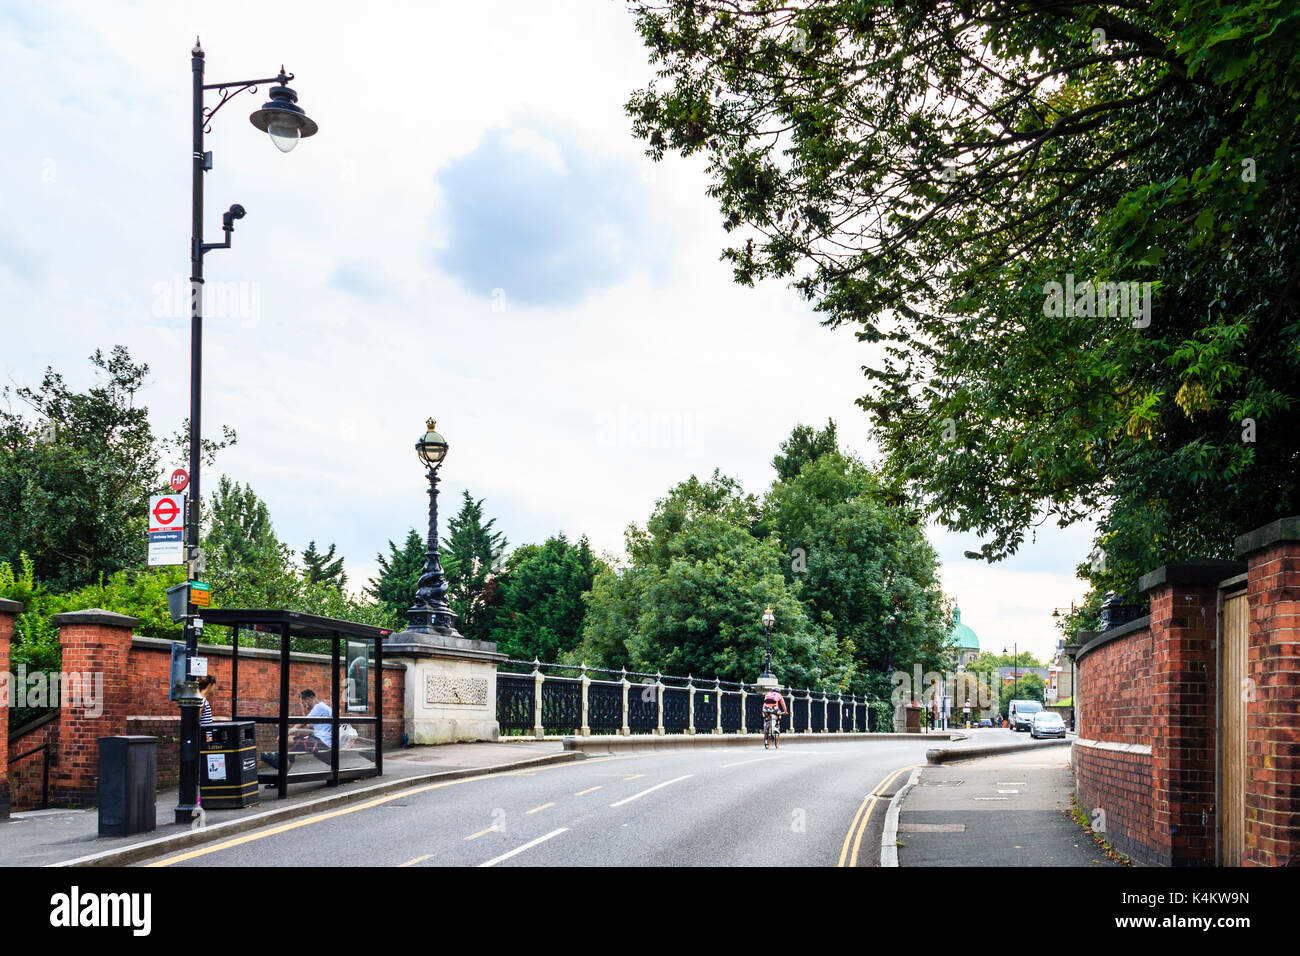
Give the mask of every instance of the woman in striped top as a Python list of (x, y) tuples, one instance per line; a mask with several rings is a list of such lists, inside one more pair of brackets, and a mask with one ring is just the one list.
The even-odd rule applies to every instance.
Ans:
[(201, 726), (211, 725), (214, 721), (212, 708), (209, 697), (216, 689), (216, 678), (210, 675), (204, 675), (198, 679), (197, 684), (198, 691), (203, 700), (201, 707), (200, 720)]

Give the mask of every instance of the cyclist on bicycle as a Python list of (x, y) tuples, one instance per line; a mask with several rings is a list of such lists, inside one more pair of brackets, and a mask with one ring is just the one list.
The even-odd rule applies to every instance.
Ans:
[(772, 688), (766, 693), (762, 707), (762, 712), (766, 721), (770, 716), (772, 720), (772, 734), (775, 744), (779, 749), (779, 736), (781, 725), (781, 719), (789, 713), (784, 698), (776, 688)]

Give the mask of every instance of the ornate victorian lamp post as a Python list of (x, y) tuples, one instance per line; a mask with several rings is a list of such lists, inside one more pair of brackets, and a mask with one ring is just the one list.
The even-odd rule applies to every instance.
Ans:
[(779, 683), (771, 671), (771, 634), (775, 619), (773, 610), (769, 604), (763, 613), (762, 622), (766, 636), (766, 660), (764, 672), (759, 677), (756, 682), (759, 687), (776, 687)]
[(427, 422), (427, 430), (415, 444), (417, 454), (426, 467), (429, 480), (429, 524), (425, 565), (417, 585), (414, 604), (407, 612), (410, 622), (409, 631), (423, 633), (459, 636), (455, 623), (455, 615), (446, 600), (447, 584), (440, 562), (437, 533), (437, 502), (438, 470), (448, 450), (448, 444), (436, 430), (436, 422), (430, 418)]
[(385, 659), (402, 662), (406, 670), (405, 685), (404, 728), (409, 743), (426, 744), (499, 739), (499, 725), (496, 718), (496, 666), (507, 658), (498, 652), (494, 642), (466, 637), (457, 630), (456, 616), (447, 602), (448, 587), (438, 550), (437, 509), (439, 470), (448, 450), (448, 443), (436, 430), (436, 422), (429, 418), (426, 430), (415, 444), (416, 453), (428, 471), (429, 520), (426, 558), (408, 615), (409, 627), (385, 638)]
[[(189, 580), (196, 580), (202, 559), (199, 553), (201, 445), (202, 298), (204, 256), (208, 251), (230, 248), (234, 222), (247, 214), (243, 206), (234, 203), (223, 216), (224, 242), (208, 243), (203, 240), (204, 174), (213, 168), (211, 153), (204, 150), (204, 136), (217, 112), (230, 98), (246, 90), (255, 92), (258, 85), (280, 84), (269, 92), (271, 99), (249, 117), (253, 126), (269, 134), (273, 143), (284, 153), (292, 149), (300, 139), (316, 134), (317, 126), (296, 103), (297, 94), (286, 85), (293, 77), (282, 69), (276, 77), (205, 85), (205, 54), (197, 39), (191, 53), (192, 83), (192, 231), (190, 243), (191, 277), (191, 363), (189, 477), (189, 511), (187, 522)], [(185, 618), (186, 680), (180, 701), (181, 718), (180, 772), (175, 822), (188, 823), (197, 809), (199, 769), (198, 765), (199, 707), (201, 703), (190, 668), (197, 651), (201, 622), (188, 606)], [(214, 106), (205, 109), (204, 98), (206, 91), (219, 91), (220, 99)]]

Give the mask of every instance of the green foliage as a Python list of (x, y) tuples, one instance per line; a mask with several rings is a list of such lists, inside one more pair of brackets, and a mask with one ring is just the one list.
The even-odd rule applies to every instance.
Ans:
[[(636, 4), (637, 22), (658, 77), (626, 105), (650, 156), (703, 154), (724, 225), (734, 238), (724, 254), (740, 283), (788, 277), (833, 326), (848, 324), (869, 345), (869, 393), (861, 399), (893, 473), (948, 526), (984, 536), (983, 556), (992, 561), (1015, 552), (1041, 522), (1098, 518), (1097, 556), (1080, 571), (1098, 589), (1131, 594), (1138, 575), (1170, 559), (1232, 556), (1233, 536), (1300, 509), (1300, 431), (1292, 427), (1300, 378), (1300, 269), (1294, 252), (1300, 239), (1300, 6), (1268, 0), (1215, 4), (1170, 0), (1127, 6), (1088, 0), (1044, 10), (980, 0), (970, 4), (673, 0)], [(1137, 316), (1050, 308), (1050, 283), (1064, 284), (1071, 281), (1150, 283), (1149, 313)]]
[(1009, 704), (1011, 700), (1035, 700), (1041, 703), (1045, 701), (1045, 689), (1043, 680), (1036, 673), (1020, 674), (1017, 681), (1004, 684), (999, 692), (999, 711), (1004, 715), (1009, 714)]
[(593, 584), (580, 655), (597, 666), (752, 681), (764, 667), (765, 639), (761, 619), (765, 606), (772, 606), (777, 622), (772, 635), (772, 669), (783, 682), (798, 686), (843, 687), (848, 665), (829, 633), (809, 620), (795, 590), (782, 576), (782, 556), (775, 540), (758, 540), (750, 531), (758, 516), (756, 503), (734, 480), (716, 473), (708, 482), (692, 476), (659, 501), (644, 530), (632, 525), (626, 533), (629, 568), (601, 573)]
[(390, 555), (377, 554), (376, 558), (379, 568), (379, 575), (370, 581), (366, 593), (386, 609), (391, 618), (401, 621), (406, 611), (413, 605), (416, 588), (426, 555), (426, 542), (411, 528), (400, 550), (390, 539), (388, 543)]
[[(57, 590), (77, 587), (94, 580), (97, 575), (144, 564), (146, 497), (159, 482), (158, 456), (146, 409), (135, 402), (149, 370), (147, 365), (133, 363), (125, 347), (116, 346), (108, 357), (98, 350), (89, 358), (97, 373), (97, 382), (83, 393), (71, 391), (60, 374), (47, 367), (39, 388), (3, 388), (4, 408), (0, 409), (0, 540), (0, 560), (15, 561), (21, 551), (31, 556), (37, 580)], [(13, 396), (36, 414), (30, 420), (12, 408)]]
[(781, 443), (779, 453), (773, 457), (772, 464), (780, 481), (788, 481), (797, 477), (805, 466), (826, 454), (839, 452), (836, 426), (833, 420), (828, 420), (827, 425), (824, 429), (816, 430), (809, 426), (800, 424), (795, 427), (789, 437)]
[(440, 551), (448, 586), (448, 602), (458, 618), (458, 628), (465, 637), (487, 640), (491, 632), (496, 573), (507, 545), (504, 535), (494, 530), (495, 519), (483, 520), (483, 499), (474, 500), (465, 489), (461, 510), (449, 520), (449, 535), (442, 545)]
[(343, 568), (344, 562), (342, 557), (335, 559), (336, 546), (331, 542), (328, 552), (322, 554), (317, 548), (313, 539), (301, 556), (305, 577), (309, 583), (324, 582), (341, 590), (346, 586), (347, 576)]
[[(787, 558), (785, 579), (797, 587), (808, 617), (834, 633), (840, 649), (852, 663), (846, 676), (853, 692), (889, 695), (888, 672), (920, 663), (925, 671), (951, 666), (953, 656), (945, 638), (952, 625), (938, 576), (938, 560), (914, 510), (900, 506), (897, 499), (864, 464), (824, 446), (816, 456), (804, 456), (800, 472), (775, 483), (764, 501), (761, 527), (776, 538)], [(801, 425), (781, 447), (787, 449), (800, 443)], [(833, 422), (822, 434), (834, 438)]]
[(583, 597), (592, 587), (597, 574), (606, 569), (606, 564), (594, 555), (585, 536), (572, 545), (562, 533), (538, 545), (523, 545), (512, 552), (498, 581), (493, 598), (494, 613), (490, 639), (497, 643), (499, 651), (513, 658), (527, 660), (560, 661), (578, 644), (587, 607)]

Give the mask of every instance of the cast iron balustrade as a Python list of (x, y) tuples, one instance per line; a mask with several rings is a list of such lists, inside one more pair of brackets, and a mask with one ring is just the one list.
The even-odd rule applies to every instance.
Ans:
[[(635, 734), (684, 733), (693, 725), (696, 734), (723, 733), (738, 733), (743, 725), (748, 734), (762, 733), (764, 689), (727, 681), (700, 681), (678, 676), (597, 669), (580, 666), (510, 660), (503, 662), (497, 676), (497, 718), (503, 733), (553, 735), (630, 733)], [(868, 732), (878, 720), (872, 714), (874, 702), (859, 696), (786, 688), (783, 692), (790, 712), (782, 722), (783, 732)], [(539, 693), (541, 704), (540, 721), (536, 712)]]
[(575, 734), (579, 732), (582, 722), (582, 683), (579, 679), (547, 677), (542, 684), (542, 725), (560, 734)]
[(602, 681), (592, 681), (588, 687), (588, 725), (592, 733), (617, 733), (622, 729), (623, 693), (622, 684)]
[(801, 695), (788, 702), (791, 713), (791, 720), (792, 730), (799, 733), (808, 732), (810, 726), (809, 717), (809, 705), (806, 696)]
[(722, 728), (725, 733), (739, 733), (741, 726), (741, 696), (740, 692), (723, 691), (720, 702), (722, 710)]
[(696, 687), (694, 699), (694, 726), (697, 733), (711, 733), (716, 729), (717, 719), (718, 692), (716, 688)]
[(634, 683), (629, 687), (628, 706), (628, 725), (632, 734), (646, 734), (655, 732), (658, 725), (658, 689), (652, 680), (643, 684)]
[(535, 680), (531, 674), (518, 674), (498, 672), (496, 679), (497, 689), (497, 719), (502, 731), (513, 731), (532, 732), (534, 728)]
[(686, 689), (680, 688), (664, 687), (663, 722), (665, 733), (683, 733), (687, 730), (689, 721), (688, 700), (688, 693)]

